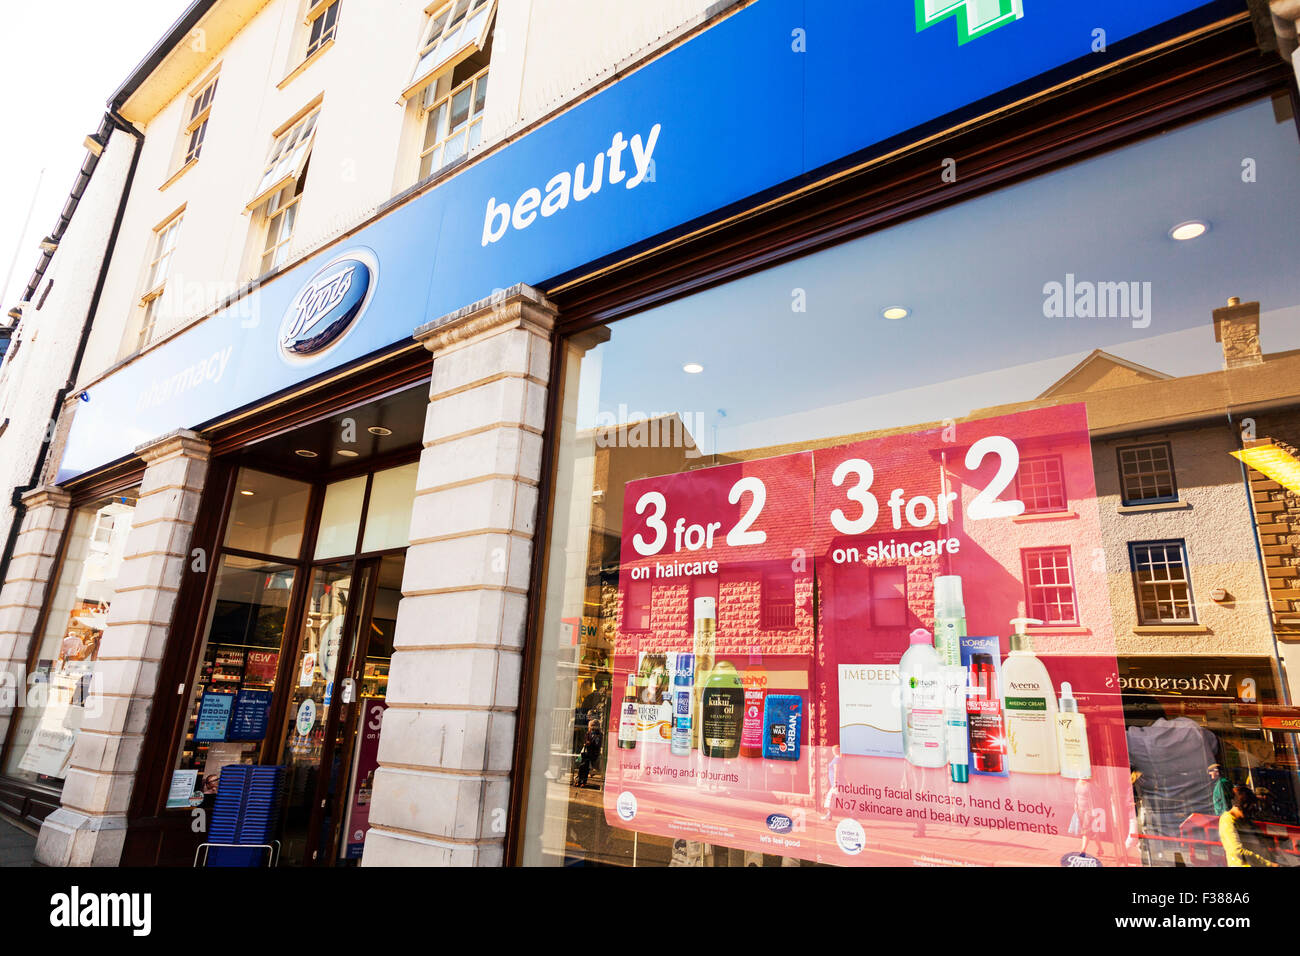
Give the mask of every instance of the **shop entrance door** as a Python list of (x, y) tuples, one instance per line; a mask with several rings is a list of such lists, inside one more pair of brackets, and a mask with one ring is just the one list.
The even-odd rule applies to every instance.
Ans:
[(285, 865), (322, 865), (359, 859), (368, 823), (369, 793), (377, 756), (379, 723), (385, 704), (388, 665), (404, 556), (392, 555), (317, 566), (311, 572), (292, 676), (293, 684), (285, 717), (280, 760), (285, 768), (281, 861)]

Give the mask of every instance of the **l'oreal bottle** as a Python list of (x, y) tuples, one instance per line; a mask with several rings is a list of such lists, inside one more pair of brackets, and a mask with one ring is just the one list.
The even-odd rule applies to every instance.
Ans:
[(693, 724), (692, 719), (694, 695), (693, 654), (682, 653), (677, 655), (675, 671), (673, 679), (673, 722), (671, 736), (671, 753), (678, 756), (688, 756), (691, 751)]
[(942, 663), (933, 645), (931, 632), (919, 627), (911, 633), (909, 650), (902, 657), (899, 668), (904, 755), (911, 764), (920, 767), (943, 767), (946, 762)]
[(967, 714), (968, 678), (966, 669), (960, 665), (952, 666), (945, 665), (942, 669), (945, 695), (944, 702), (944, 712), (946, 732), (946, 748), (951, 780), (956, 783), (969, 783), (969, 767), (968, 718)]
[(935, 620), (934, 645), (945, 666), (961, 666), (960, 638), (966, 636), (966, 622), (962, 591), (962, 579), (956, 575), (940, 575), (934, 579)]
[(975, 770), (981, 773), (1005, 775), (1006, 738), (994, 656), (988, 653), (973, 653), (970, 658), (970, 688), (967, 706), (970, 746)]
[(618, 731), (618, 748), (631, 750), (636, 748), (637, 743), (638, 691), (636, 675), (628, 674), (624, 697), (620, 711), (620, 719)]
[(740, 753), (744, 700), (744, 693), (739, 675), (731, 663), (724, 661), (714, 666), (703, 690), (701, 716), (702, 751), (705, 757), (729, 759), (737, 757)]
[(1003, 663), (1002, 671), (1008, 743), (1008, 763), (1012, 773), (1059, 774), (1056, 733), (1056, 699), (1051, 679), (1041, 660), (1034, 655), (1030, 635), (1024, 631), (1026, 625), (1043, 623), (1035, 619), (1016, 618), (1011, 621), (1014, 631), (1010, 639), (1010, 653)]
[(1079, 712), (1077, 699), (1072, 694), (1072, 684), (1064, 681), (1061, 685), (1060, 708), (1056, 716), (1057, 739), (1061, 768), (1060, 773), (1064, 779), (1090, 779), (1092, 775), (1090, 752), (1085, 715)]
[[(714, 667), (716, 647), (716, 599), (712, 597), (699, 597), (694, 600), (693, 650), (695, 673), (694, 700), (693, 712), (702, 715), (702, 693)], [(697, 729), (693, 734), (694, 746), (701, 747), (701, 733)]]

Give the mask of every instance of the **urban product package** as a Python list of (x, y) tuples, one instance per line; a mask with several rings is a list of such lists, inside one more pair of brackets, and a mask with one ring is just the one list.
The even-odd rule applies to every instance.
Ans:
[(969, 772), (978, 775), (1007, 776), (1009, 772), (1006, 757), (1007, 746), (1001, 694), (1000, 643), (997, 637), (967, 636), (960, 641), (962, 663), (968, 674), (967, 712), (969, 748)]
[(789, 694), (768, 694), (765, 704), (763, 724), (764, 728), (763, 755), (765, 759), (798, 761), (800, 756), (800, 740), (802, 725), (802, 705), (799, 695)]
[(840, 664), (838, 668), (839, 678), (839, 739), (842, 754), (901, 758), (903, 754), (902, 720), (899, 685), (899, 669), (897, 665), (866, 664)]

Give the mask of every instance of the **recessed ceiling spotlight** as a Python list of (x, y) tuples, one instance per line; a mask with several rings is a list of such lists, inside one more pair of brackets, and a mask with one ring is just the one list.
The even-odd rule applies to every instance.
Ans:
[(1200, 237), (1208, 231), (1209, 226), (1206, 222), (1199, 220), (1192, 220), (1178, 224), (1170, 230), (1170, 237), (1177, 241), (1189, 241)]
[(336, 452), (339, 456), (350, 458), (358, 457), (359, 453), (355, 451), (346, 449), (341, 449)]
[(318, 453), (307, 449), (296, 449), (295, 454), (304, 458), (313, 459), (318, 457)]
[(910, 310), (904, 307), (898, 306), (893, 307), (888, 307), (882, 310), (883, 317), (891, 321), (904, 319), (910, 316)]
[(393, 434), (392, 430), (381, 426), (372, 426), (367, 428), (367, 430), (370, 434), (381, 437), (391, 436)]
[(699, 374), (704, 371), (704, 367), (698, 363), (691, 362), (683, 365), (683, 371), (689, 374)]
[(246, 489), (242, 489), (240, 492), (241, 495), (246, 496), (254, 496), (255, 492), (251, 490)]

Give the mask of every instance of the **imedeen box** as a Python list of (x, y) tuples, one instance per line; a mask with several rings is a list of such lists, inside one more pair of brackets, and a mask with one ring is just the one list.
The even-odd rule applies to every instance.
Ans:
[(839, 735), (841, 755), (853, 755), (903, 757), (899, 677), (898, 665), (868, 664), (839, 664)]

